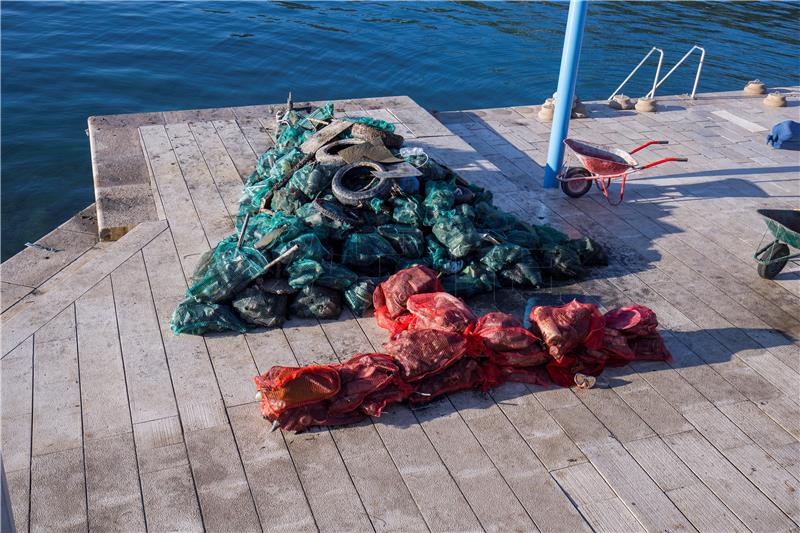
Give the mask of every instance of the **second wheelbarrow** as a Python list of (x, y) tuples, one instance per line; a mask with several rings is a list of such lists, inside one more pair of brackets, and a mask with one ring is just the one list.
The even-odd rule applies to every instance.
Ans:
[[(596, 184), (611, 205), (617, 205), (623, 201), (625, 186), (628, 175), (671, 161), (687, 162), (688, 158), (672, 157), (664, 158), (641, 166), (631, 155), (653, 144), (668, 144), (668, 141), (661, 141), (651, 140), (628, 152), (614, 148), (609, 148), (578, 140), (569, 138), (564, 140), (564, 144), (577, 156), (583, 166), (564, 166), (556, 178), (561, 182), (561, 187), (564, 193), (573, 198), (581, 197), (591, 189), (592, 181)], [(613, 179), (621, 179), (619, 198), (616, 202), (612, 201), (609, 195), (609, 188)]]
[(800, 210), (760, 209), (756, 212), (763, 217), (768, 230), (775, 239), (755, 252), (754, 258), (758, 263), (757, 271), (762, 278), (773, 279), (780, 273), (789, 261), (800, 257), (800, 253), (790, 254), (790, 246), (800, 249)]

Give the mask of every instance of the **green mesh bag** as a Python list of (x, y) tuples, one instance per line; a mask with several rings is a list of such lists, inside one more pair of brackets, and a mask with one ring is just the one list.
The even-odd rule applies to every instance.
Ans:
[(554, 248), (556, 246), (566, 244), (569, 240), (567, 235), (551, 226), (544, 224), (546, 225), (537, 225), (533, 226), (539, 238), (539, 244), (538, 248), (542, 250), (546, 250)]
[(288, 296), (270, 293), (262, 290), (256, 286), (251, 286), (240, 293), (232, 303), (233, 307), (240, 318), (246, 322), (258, 326), (273, 327), (280, 326), (285, 322), (288, 300)]
[(394, 246), (395, 250), (404, 258), (417, 258), (422, 256), (425, 252), (426, 248), (424, 235), (421, 230), (411, 225), (393, 224), (377, 226), (376, 231)]
[(247, 327), (233, 312), (229, 306), (210, 303), (203, 303), (190, 299), (186, 299), (177, 306), (172, 315), (170, 325), (173, 334), (178, 335), (183, 333), (197, 335), (201, 335), (207, 332), (230, 330), (242, 333), (246, 332)]
[(294, 288), (301, 288), (314, 284), (338, 290), (344, 290), (354, 283), (357, 279), (357, 275), (345, 267), (333, 262), (327, 262), (321, 263), (311, 260), (300, 260), (293, 263), (288, 267), (287, 272), (289, 276), (289, 285)]
[(586, 237), (571, 240), (566, 244), (577, 253), (583, 266), (608, 266), (608, 258), (606, 253), (602, 246), (591, 238)]
[(296, 245), (300, 248), (290, 257), (294, 261), (305, 259), (312, 259), (317, 261), (321, 261), (331, 255), (325, 248), (316, 234), (312, 233), (306, 233), (294, 239), (290, 240), (276, 249), (276, 254), (280, 255)]
[(344, 239), (347, 232), (351, 230), (352, 226), (344, 222), (341, 222), (324, 215), (315, 207), (313, 202), (309, 202), (297, 209), (296, 213), (311, 230), (315, 234), (323, 241), (333, 240), (340, 241)]
[(454, 258), (461, 258), (465, 257), (476, 248), (480, 245), (481, 238), (470, 219), (454, 210), (443, 212), (435, 221), (432, 228), (433, 235), (448, 249), (450, 255)]
[(476, 263), (472, 263), (457, 274), (442, 277), (442, 284), (445, 291), (459, 297), (468, 297), (477, 294), (490, 291), (496, 286), (496, 279), (494, 273)]
[(296, 111), (291, 111), (285, 114), (282, 120), (288, 123), (280, 128), (278, 136), (276, 140), (275, 145), (278, 150), (299, 146), (319, 128), (321, 121), (329, 121), (333, 116), (333, 103), (328, 103), (306, 115)]
[(578, 253), (571, 247), (567, 245), (557, 245), (542, 251), (543, 265), (555, 276), (567, 278), (574, 278), (582, 275), (584, 270)]
[(432, 225), (436, 219), (443, 213), (453, 208), (455, 204), (456, 192), (456, 187), (447, 181), (429, 181), (425, 186), (426, 195), (423, 203), (424, 209), (424, 221), (426, 225)]
[(540, 268), (535, 259), (529, 255), (518, 262), (505, 266), (499, 273), (500, 280), (505, 282), (513, 286), (532, 287), (540, 287), (542, 282)]
[(312, 285), (304, 288), (294, 296), (290, 304), (290, 311), (292, 315), (303, 318), (334, 319), (340, 315), (342, 308), (342, 296), (340, 291), (316, 285)]
[(446, 247), (440, 243), (434, 236), (428, 236), (426, 239), (426, 246), (427, 256), (431, 262), (431, 266), (435, 269), (440, 271), (445, 270), (445, 265), (452, 261)]
[(336, 171), (337, 167), (330, 165), (325, 165), (314, 163), (309, 163), (294, 172), (289, 182), (290, 186), (302, 192), (309, 198), (313, 198), (331, 185), (332, 178)]
[(195, 273), (192, 278), (197, 280), (187, 291), (187, 295), (197, 301), (218, 303), (226, 301), (237, 292), (257, 277), (264, 273), (264, 268), (268, 262), (264, 255), (257, 250), (248, 246), (243, 246), (237, 249), (235, 241), (226, 239), (220, 242), (215, 248), (211, 256), (203, 266), (203, 270)]
[[(247, 245), (253, 246), (264, 237), (271, 234), (274, 240), (264, 246), (266, 250), (278, 247), (310, 231), (303, 220), (295, 216), (285, 214), (281, 212), (273, 213), (260, 213), (250, 217), (244, 236), (243, 243)], [(238, 235), (241, 231), (243, 220), (237, 220), (236, 234), (230, 238), (236, 241)]]
[(491, 246), (481, 259), (481, 263), (487, 268), (493, 272), (497, 272), (509, 265), (530, 258), (530, 251), (512, 243), (507, 243)]
[(403, 224), (407, 224), (415, 226), (421, 226), (423, 218), (423, 211), (418, 201), (412, 197), (407, 198), (403, 197), (396, 197), (393, 201), (393, 213), (392, 217), (394, 221)]
[(275, 191), (271, 203), (271, 210), (285, 214), (294, 214), (298, 208), (305, 204), (307, 199), (302, 191), (288, 186)]
[(353, 233), (348, 236), (344, 244), (342, 255), (342, 263), (356, 267), (367, 267), (380, 263), (383, 258), (391, 257), (397, 255), (391, 244), (377, 233), (371, 233)]
[(347, 117), (342, 117), (342, 121), (343, 120), (355, 123), (360, 123), (365, 124), (371, 127), (379, 129), (393, 133), (395, 132), (395, 128), (394, 124), (379, 119), (375, 119), (370, 117), (349, 117), (345, 116)]
[(361, 317), (368, 310), (373, 307), (373, 300), (372, 295), (379, 282), (379, 278), (360, 278), (344, 291), (344, 299), (346, 304), (357, 317)]

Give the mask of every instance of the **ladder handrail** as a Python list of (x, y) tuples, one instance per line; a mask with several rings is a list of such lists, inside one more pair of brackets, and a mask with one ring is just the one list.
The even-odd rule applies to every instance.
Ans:
[(611, 101), (614, 97), (646, 61), (655, 51), (659, 51), (659, 59), (655, 74), (651, 93), (654, 93), (657, 87), (658, 78), (662, 64), (664, 55), (663, 50), (654, 46), (642, 59), (613, 93), (608, 97), (607, 101)]
[(677, 68), (696, 50), (700, 50), (701, 54), (690, 98), (695, 99), (696, 90), (698, 85), (699, 79), (704, 62), (705, 54), (705, 49), (695, 44), (669, 71), (664, 77), (655, 84), (652, 90), (646, 96), (646, 98), (653, 98), (655, 91)]

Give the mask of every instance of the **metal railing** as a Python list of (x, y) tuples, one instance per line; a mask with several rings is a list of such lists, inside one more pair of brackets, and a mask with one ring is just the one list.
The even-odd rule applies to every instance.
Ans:
[(607, 100), (610, 101), (618, 94), (623, 87), (655, 51), (659, 52), (659, 58), (655, 73), (653, 84), (653, 88), (651, 89), (650, 93), (654, 94), (658, 84), (658, 78), (663, 61), (664, 54), (662, 49), (655, 47), (653, 47), (634, 68), (621, 84), (616, 89)]
[(654, 95), (656, 90), (695, 50), (699, 50), (701, 53), (693, 86), (690, 98), (695, 100), (696, 91), (704, 62), (705, 54), (705, 49), (697, 45), (694, 45), (669, 71), (667, 74), (656, 83), (651, 91), (645, 96), (651, 99)]
[(611, 101), (649, 58), (655, 52), (659, 52), (659, 60), (656, 69), (652, 88), (643, 98), (654, 98), (656, 91), (671, 74), (696, 50), (700, 51), (700, 57), (690, 97), (691, 99), (695, 99), (698, 84), (705, 58), (705, 49), (695, 44), (663, 77), (659, 79), (660, 70), (663, 62), (664, 53), (661, 48), (653, 47), (633, 69), (623, 81), (608, 98), (607, 101)]

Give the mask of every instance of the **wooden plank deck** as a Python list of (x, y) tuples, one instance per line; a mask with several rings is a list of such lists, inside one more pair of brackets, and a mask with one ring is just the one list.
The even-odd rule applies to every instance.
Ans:
[(118, 242), (98, 244), (92, 208), (51, 233), (48, 242), (67, 243), (52, 259), (30, 248), (2, 265), (2, 453), (18, 530), (287, 531), (797, 531), (800, 518), (800, 268), (791, 264), (774, 282), (758, 279), (751, 255), (765, 231), (755, 208), (796, 208), (800, 199), (800, 162), (797, 153), (764, 146), (764, 131), (780, 120), (799, 117), (797, 97), (783, 110), (763, 107), (759, 99), (721, 92), (691, 100), (661, 97), (662, 111), (653, 115), (617, 112), (590, 102), (592, 118), (572, 121), (571, 136), (627, 148), (653, 137), (671, 141), (641, 155), (645, 161), (672, 154), (689, 156), (689, 163), (659, 167), (628, 184), (625, 204), (610, 208), (596, 192), (576, 201), (541, 187), (549, 127), (536, 121), (536, 106), (429, 114), (405, 96), (336, 102), (338, 111), (390, 120), (407, 139), (475, 183), (494, 190), (496, 204), (534, 223), (547, 222), (573, 235), (588, 234), (609, 246), (612, 264), (583, 281), (532, 291), (504, 291), (474, 299), (475, 307), (521, 313), (529, 296), (555, 302), (578, 295), (609, 307), (638, 301), (656, 310), (674, 359), (671, 364), (643, 362), (606, 372), (596, 389), (585, 391), (508, 384), (486, 394), (457, 393), (420, 410), (394, 405), (383, 416), (351, 427), (313, 430), (301, 435), (270, 431), (253, 397), (252, 376), (274, 365), (340, 361), (360, 352), (379, 350), (386, 337), (370, 317), (343, 316), (333, 321), (291, 319), (282, 329), (254, 330), (244, 335), (172, 336), (168, 322), (199, 256), (232, 230), (241, 182), (273, 139), (274, 105), (92, 118), (95, 172), (120, 172), (119, 183), (101, 175), (103, 198), (135, 198), (134, 206), (148, 205), (129, 220), (122, 211), (105, 213)]

